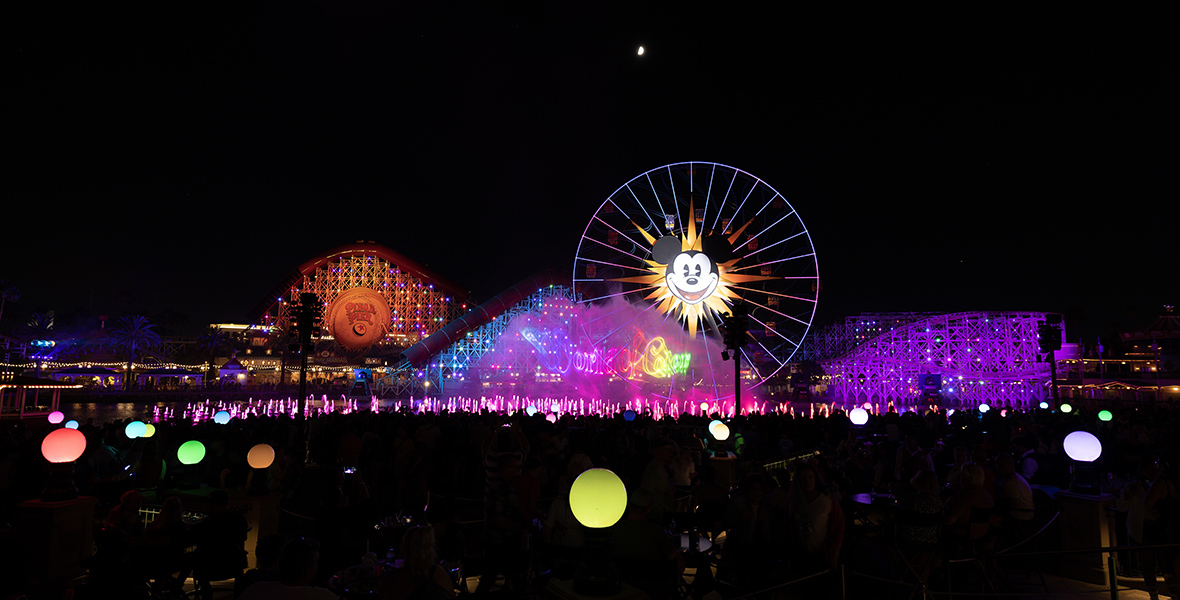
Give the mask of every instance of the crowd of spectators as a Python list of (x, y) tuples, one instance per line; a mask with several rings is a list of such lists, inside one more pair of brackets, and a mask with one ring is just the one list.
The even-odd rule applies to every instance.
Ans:
[[(615, 529), (614, 555), (624, 567), (623, 578), (659, 598), (674, 595), (680, 574), (698, 558), (686, 551), (678, 533), (691, 526), (717, 551), (697, 574), (716, 569), (717, 576), (692, 590), (699, 598), (711, 591), (753, 590), (843, 564), (866, 573), (896, 578), (902, 562), (922, 565), (921, 578), (938, 571), (937, 551), (988, 552), (1032, 537), (1053, 510), (1053, 493), (1070, 487), (1070, 465), (1061, 448), (1065, 434), (1083, 428), (1099, 437), (1105, 450), (1095, 465), (1104, 489), (1119, 496), (1130, 542), (1144, 544), (1176, 542), (1180, 508), (1175, 439), (1178, 412), (1167, 405), (1120, 409), (1109, 423), (1083, 406), (1070, 415), (1048, 410), (1020, 411), (901, 411), (874, 415), (867, 425), (855, 428), (841, 411), (810, 417), (755, 415), (727, 420), (733, 436), (719, 443), (705, 431), (710, 419), (566, 415), (551, 423), (542, 414), (359, 412), (307, 419), (253, 417), (227, 423), (158, 422), (153, 438), (126, 439), (123, 422), (82, 424), (88, 445), (73, 471), (79, 493), (99, 498), (103, 545), (126, 554), (91, 565), (98, 581), (130, 556), (152, 556), (135, 567), (162, 589), (176, 588), (190, 575), (207, 596), (209, 581), (237, 577), (236, 596), (256, 600), (298, 587), (305, 598), (332, 597), (330, 577), (358, 564), (387, 564), (377, 592), (383, 598), (444, 597), (468, 589), (453, 564), (481, 577), (476, 593), (522, 594), (543, 575), (573, 576), (582, 562), (588, 533), (572, 515), (569, 486), (586, 469), (603, 466), (617, 473), (629, 491), (627, 512)], [(0, 508), (9, 523), (19, 501), (37, 497), (50, 475), (37, 450), (44, 432), (21, 422), (0, 428)], [(263, 537), (256, 548), (245, 549), (245, 521), (237, 506), (253, 495), (280, 497), (279, 535)], [(858, 494), (888, 495), (896, 500), (890, 533), (865, 534)], [(1154, 584), (1159, 572), (1174, 569), (1172, 552), (1134, 556), (1134, 567)], [(177, 490), (211, 490), (198, 523), (186, 521)], [(190, 438), (203, 441), (208, 453), (196, 466), (179, 464), (175, 449)], [(263, 441), (275, 449), (275, 462), (265, 470), (250, 469), (245, 454)], [(139, 511), (147, 496), (160, 506), (159, 516), (145, 524)], [(256, 551), (257, 568), (246, 572), (245, 550)], [(810, 581), (820, 593), (830, 580)]]

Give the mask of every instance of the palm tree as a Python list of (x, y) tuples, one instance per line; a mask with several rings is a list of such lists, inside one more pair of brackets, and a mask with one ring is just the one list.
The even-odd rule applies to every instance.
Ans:
[(131, 383), (132, 366), (135, 358), (161, 345), (161, 338), (152, 328), (153, 326), (145, 316), (139, 315), (127, 315), (120, 318), (117, 325), (110, 330), (109, 337), (109, 343), (114, 347), (126, 351), (128, 356), (125, 385), (125, 389), (130, 389)]
[(4, 279), (6, 280), (0, 280), (0, 320), (2, 318), (4, 307), (7, 301), (19, 301), (20, 297), (20, 292), (16, 286), (10, 280)]

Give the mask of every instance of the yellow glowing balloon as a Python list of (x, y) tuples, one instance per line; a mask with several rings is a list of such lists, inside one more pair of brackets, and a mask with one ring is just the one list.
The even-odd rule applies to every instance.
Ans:
[(730, 435), (730, 431), (727, 425), (723, 423), (719, 423), (712, 429), (712, 433), (717, 440), (722, 441), (727, 440)]
[(626, 489), (620, 478), (610, 470), (601, 468), (594, 468), (583, 472), (575, 481), (571, 487), (569, 497), (571, 510), (578, 521), (585, 526), (591, 528), (605, 528), (614, 525), (623, 515), (626, 509), (627, 495)]
[(274, 462), (275, 453), (272, 447), (264, 443), (260, 443), (251, 448), (247, 456), (247, 460), (250, 467), (257, 469), (264, 469), (269, 467)]
[(141, 437), (148, 438), (152, 437), (156, 431), (155, 425), (149, 423), (145, 425), (145, 430)]

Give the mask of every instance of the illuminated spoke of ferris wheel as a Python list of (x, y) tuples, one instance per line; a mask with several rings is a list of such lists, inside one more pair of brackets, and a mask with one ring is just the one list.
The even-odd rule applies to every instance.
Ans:
[(810, 327), (810, 324), (795, 317), (790, 315), (763, 305), (757, 303), (750, 300), (746, 300), (749, 302), (761, 308), (763, 308), (770, 312), (772, 312), (785, 318), (787, 318), (809, 327)]
[[(600, 260), (585, 258), (581, 258), (582, 261), (618, 267), (642, 272), (648, 274), (652, 273), (649, 269), (632, 265), (618, 264)], [(602, 279), (598, 279), (598, 281), (602, 281)]]
[(706, 201), (704, 209), (702, 213), (702, 227), (705, 222), (708, 211), (709, 202), (711, 197), (711, 190), (716, 168), (715, 162), (712, 166), (710, 173), (709, 181), (706, 188)]
[(805, 298), (774, 292), (770, 292), (753, 288), (749, 288), (744, 286), (730, 285), (729, 288), (755, 293), (764, 294), (768, 296), (773, 296), (807, 302), (816, 303), (816, 299)]
[(773, 333), (785, 341), (790, 343), (797, 348), (801, 345), (795, 342), (781, 333), (774, 329), (769, 329), (765, 323), (752, 316), (750, 318), (756, 322), (760, 325), (765, 329)]
[(720, 222), (723, 211), (723, 209), (733, 185), (737, 178), (738, 172), (734, 169), (733, 176), (724, 196), (720, 202), (718, 211), (713, 227), (709, 230), (716, 231), (717, 224)]
[[(776, 192), (774, 196), (763, 205), (755, 214), (755, 216), (761, 215), (762, 211), (774, 201), (774, 199), (782, 197)], [(784, 200), (785, 203), (785, 197)]]
[[(804, 258), (814, 256), (814, 252), (805, 254), (793, 256), (787, 258), (768, 261), (763, 262), (730, 269), (731, 272), (736, 272), (757, 267)], [(814, 279), (819, 277), (817, 276), (804, 276), (800, 277), (785, 277), (782, 279)]]
[[(749, 356), (743, 348), (741, 352), (747, 363), (754, 372), (756, 376), (761, 381), (763, 378), (755, 365), (753, 360), (751, 360)], [(737, 383), (740, 385), (740, 382)]]
[(639, 263), (643, 263), (644, 259), (640, 257), (612, 246), (605, 242), (583, 235), (583, 239), (595, 242), (609, 249), (611, 249), (619, 253), (636, 259)]
[(680, 204), (675, 193), (675, 180), (671, 168), (671, 164), (667, 167), (669, 182), (672, 193), (672, 199), (671, 201), (676, 211), (676, 217), (681, 228), (680, 232), (683, 236), (685, 224), (680, 215)]
[[(791, 216), (795, 214), (795, 210), (791, 210), (790, 212), (783, 216), (773, 223), (765, 228), (757, 234), (753, 235), (749, 240), (757, 240), (760, 236), (768, 231), (777, 225), (784, 220)], [(756, 250), (750, 254), (755, 254), (759, 250)], [(747, 257), (751, 255), (748, 253)]]
[(629, 241), (636, 247), (642, 247), (642, 245), (633, 239), (623, 232), (617, 229), (596, 215), (593, 218), (617, 233), (622, 236)]
[[(760, 252), (764, 251), (791, 240), (807, 233), (804, 231), (765, 246), (761, 246), (748, 254), (741, 257), (742, 260)], [(755, 240), (758, 236), (754, 236)]]
[[(634, 199), (637, 206), (644, 212), (652, 226), (654, 228), (658, 231), (659, 227), (650, 215), (643, 204), (638, 198), (634, 191), (630, 188), (630, 182), (625, 186)], [(621, 208), (619, 212), (623, 212)]]
[[(645, 173), (645, 177), (649, 184), (650, 189), (660, 209), (663, 220), (666, 226), (666, 218), (667, 212), (663, 209), (661, 201), (655, 187), (650, 178), (650, 171), (649, 173)], [(673, 203), (675, 200), (673, 197)]]
[(778, 359), (773, 352), (769, 349), (760, 341), (756, 342), (765, 354), (771, 357), (780, 367), (786, 363)]
[[(761, 179), (758, 179), (746, 195), (741, 202), (735, 209), (731, 218), (731, 222), (734, 222), (738, 217), (738, 215), (750, 196), (753, 192), (761, 182)], [(735, 177), (736, 179), (736, 172)]]

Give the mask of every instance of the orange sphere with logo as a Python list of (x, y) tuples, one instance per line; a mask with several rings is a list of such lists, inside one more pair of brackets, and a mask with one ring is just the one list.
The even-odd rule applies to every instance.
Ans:
[(340, 345), (350, 349), (364, 349), (383, 339), (387, 333), (391, 317), (388, 301), (378, 292), (369, 288), (359, 287), (350, 289), (340, 294), (327, 309), (325, 316), (325, 324), (331, 334)]

